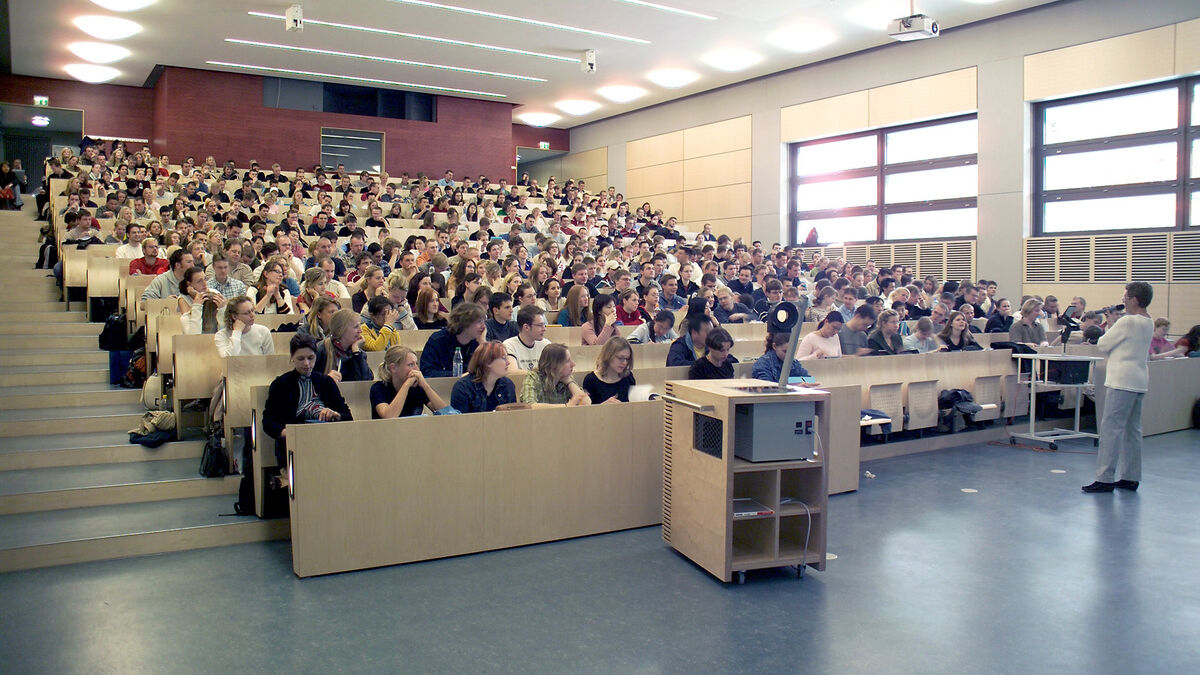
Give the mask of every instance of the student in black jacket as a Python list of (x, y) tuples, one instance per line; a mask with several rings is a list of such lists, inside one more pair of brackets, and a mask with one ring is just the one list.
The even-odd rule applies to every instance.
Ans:
[[(486, 330), (485, 311), (475, 303), (463, 302), (451, 310), (446, 327), (431, 335), (422, 349), (420, 361), (420, 371), (427, 377), (458, 377), (466, 370), (473, 354)], [(454, 355), (457, 350), (461, 355), (461, 372), (454, 372)]]
[(708, 334), (705, 340), (706, 349), (704, 356), (695, 360), (689, 370), (688, 379), (696, 380), (707, 379), (732, 379), (734, 375), (734, 364), (739, 362), (730, 352), (735, 342), (726, 330), (719, 328), (714, 328)]
[(316, 358), (316, 342), (312, 337), (298, 333), (291, 339), (290, 347), (293, 369), (275, 379), (270, 386), (263, 414), (263, 429), (275, 442), (275, 454), (279, 467), (286, 465), (287, 428), (291, 425), (315, 422), (352, 421), (352, 415), (334, 380), (314, 369)]

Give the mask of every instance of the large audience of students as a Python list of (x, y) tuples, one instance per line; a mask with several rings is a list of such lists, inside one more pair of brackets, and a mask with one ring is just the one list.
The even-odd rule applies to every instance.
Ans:
[[(109, 151), (96, 144), (52, 159), (37, 207), (64, 229), (62, 238), (48, 229), (39, 265), (61, 272), (56, 247), (102, 243), (98, 219), (115, 218), (112, 240), (133, 275), (155, 276), (141, 298), (177, 298), (186, 333), (213, 333), (221, 355), (272, 354), (270, 332), (254, 320), (259, 314), (296, 314), (300, 330), (290, 346), (295, 368), (271, 385), (267, 433), (284, 440), (286, 424), (350, 418), (337, 383), (372, 379), (372, 417), (481, 412), (523, 406), (572, 406), (627, 401), (634, 381), (632, 344), (670, 343), (667, 366), (688, 366), (691, 378), (732, 378), (734, 340), (722, 326), (761, 320), (776, 302), (795, 302), (814, 327), (799, 343), (791, 373), (806, 377), (802, 362), (815, 359), (981, 349), (972, 320), (982, 318), (987, 333), (1007, 333), (1007, 340), (1035, 347), (1058, 343), (1053, 325), (1077, 321), (1080, 338), (1093, 342), (1121, 316), (1119, 306), (1089, 313), (1082, 297), (1061, 310), (1055, 297), (997, 298), (997, 283), (918, 278), (910, 265), (856, 264), (791, 247), (714, 234), (709, 226), (690, 239), (679, 231), (677, 220), (645, 203), (633, 209), (613, 187), (593, 192), (581, 181), (549, 179), (544, 187), (524, 174), (515, 186), (487, 179), (373, 174), (300, 167), (289, 177), (278, 166), (239, 168), (187, 157), (178, 171), (169, 169), (169, 158), (115, 144)], [(579, 326), (583, 344), (602, 346), (595, 368), (577, 385), (569, 346), (545, 340), (546, 325)], [(1200, 355), (1200, 325), (1168, 341), (1169, 321), (1158, 319), (1149, 359)], [(787, 334), (772, 333), (754, 367), (755, 377), (778, 379), (786, 353)], [(420, 220), (424, 236), (390, 237), (387, 217)], [(418, 353), (400, 344), (400, 331), (436, 328)], [(67, 207), (53, 215), (49, 178), (67, 179)], [(448, 403), (433, 392), (428, 377), (459, 377)], [(386, 352), (378, 374), (367, 368), (366, 351)], [(508, 374), (525, 372), (519, 393)], [(626, 339), (620, 326), (637, 326)]]

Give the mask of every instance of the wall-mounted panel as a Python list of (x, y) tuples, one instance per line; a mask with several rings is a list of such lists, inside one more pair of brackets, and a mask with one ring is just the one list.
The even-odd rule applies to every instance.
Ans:
[(683, 151), (684, 159), (696, 158), (749, 148), (751, 147), (751, 115), (741, 117), (691, 128), (684, 130)]
[(748, 246), (751, 240), (751, 217), (739, 217), (737, 218), (715, 219), (692, 221), (686, 221), (681, 224), (681, 229), (687, 232), (700, 233), (705, 223), (713, 225), (712, 232), (716, 235), (727, 235), (734, 239), (741, 237)]
[(626, 146), (626, 168), (630, 169), (683, 160), (683, 130), (628, 142)]
[(641, 194), (659, 194), (671, 192), (679, 192), (683, 190), (683, 184), (684, 162), (673, 162), (628, 170), (626, 174), (627, 192)]
[(603, 190), (606, 190), (609, 184), (607, 173), (594, 176), (582, 176), (577, 179), (585, 182), (586, 191), (590, 194), (595, 194)]
[(682, 220), (683, 206), (683, 192), (678, 192), (661, 194), (644, 196), (639, 196), (627, 198), (631, 212), (642, 206), (644, 202), (649, 202), (653, 211), (662, 210), (664, 219), (674, 216)]
[(781, 108), (781, 142), (786, 143), (841, 134), (868, 128), (869, 124), (868, 103), (868, 92), (865, 90)]
[(1200, 19), (1176, 24), (1175, 65), (1175, 74), (1182, 76), (1200, 73)]
[(880, 87), (869, 90), (868, 119), (869, 126), (874, 128), (972, 112), (977, 109), (977, 73), (975, 67), (959, 70)]
[(700, 220), (721, 219), (739, 217), (747, 217), (751, 215), (751, 185), (743, 184), (687, 191), (683, 193), (683, 210), (681, 220), (688, 222)]
[(710, 156), (685, 160), (683, 163), (682, 190), (693, 190), (732, 184), (749, 183), (751, 180), (752, 152), (749, 148)]
[(568, 154), (562, 158), (562, 170), (564, 175), (563, 179), (602, 175), (607, 173), (607, 146), (587, 151)]
[(1159, 28), (1027, 56), (1024, 60), (1025, 100), (1039, 100), (1066, 96), (1170, 77), (1175, 74), (1175, 25)]

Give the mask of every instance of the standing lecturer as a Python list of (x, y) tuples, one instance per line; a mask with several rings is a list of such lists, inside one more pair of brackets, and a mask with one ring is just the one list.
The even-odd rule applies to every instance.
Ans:
[[(1097, 457), (1097, 476), (1095, 482), (1081, 488), (1085, 493), (1112, 492), (1114, 488), (1137, 490), (1141, 476), (1142, 432), (1141, 418), (1143, 397), (1148, 388), (1148, 351), (1154, 328), (1153, 322), (1146, 310), (1153, 298), (1153, 287), (1145, 282), (1132, 282), (1126, 286), (1124, 301), (1126, 313), (1098, 340), (1097, 346), (1108, 355), (1105, 386), (1107, 390), (1099, 433), (1099, 449)], [(1119, 472), (1121, 480), (1114, 480)]]

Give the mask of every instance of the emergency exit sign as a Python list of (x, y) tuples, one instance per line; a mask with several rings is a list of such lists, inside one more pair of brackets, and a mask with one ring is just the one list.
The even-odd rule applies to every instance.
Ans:
[(550, 142), (545, 141), (541, 141), (540, 143), (539, 141), (539, 149), (545, 150), (549, 150), (551, 145)]
[(42, 96), (38, 95), (33, 97), (34, 106), (45, 107), (49, 106), (49, 96)]

